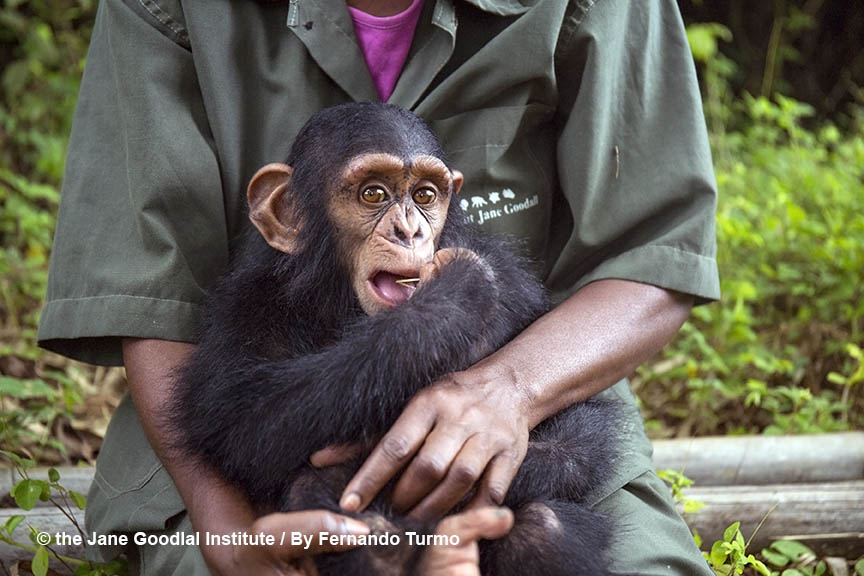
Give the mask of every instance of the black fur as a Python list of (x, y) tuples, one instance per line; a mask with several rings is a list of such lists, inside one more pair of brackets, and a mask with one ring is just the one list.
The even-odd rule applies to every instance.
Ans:
[[(446, 373), (463, 370), (506, 343), (546, 310), (545, 292), (524, 264), (501, 241), (488, 239), (467, 227), (455, 200), (451, 204), (439, 247), (469, 247), (494, 271), (494, 281), (473, 259), (457, 258), (403, 304), (370, 317), (361, 313), (326, 214), (326, 195), (345, 162), (361, 152), (386, 151), (408, 158), (421, 153), (444, 157), (436, 139), (418, 118), (396, 107), (369, 103), (340, 106), (320, 113), (300, 132), (288, 161), (294, 168), (290, 203), (303, 222), (301, 251), (290, 256), (272, 248), (257, 234), (251, 235), (228, 275), (219, 280), (208, 301), (198, 346), (179, 376), (175, 404), (169, 418), (184, 451), (207, 463), (244, 490), (258, 510), (337, 509), (339, 495), (361, 461), (320, 471), (306, 464), (311, 453), (329, 445), (360, 442), (367, 455), (377, 438), (389, 429), (413, 394)], [(589, 490), (611, 475), (616, 411), (612, 405), (592, 401), (575, 406), (542, 424), (532, 434), (528, 453), (505, 501), (517, 514), (512, 535), (484, 545), (482, 559), (484, 574), (600, 574), (612, 530), (607, 520), (581, 504)], [(419, 551), (403, 549), (370, 548), (318, 558), (321, 574), (411, 574)], [(432, 527), (411, 525), (389, 511), (384, 493), (362, 517), (380, 530), (430, 532)]]

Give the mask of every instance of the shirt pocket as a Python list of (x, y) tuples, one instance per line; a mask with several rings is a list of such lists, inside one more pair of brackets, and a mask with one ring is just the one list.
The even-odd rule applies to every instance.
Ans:
[(554, 192), (557, 188), (555, 152), (555, 132), (552, 122), (554, 109), (541, 103), (470, 110), (447, 118), (426, 121), (437, 135), (448, 157), (448, 164), (465, 175), (465, 183), (457, 200), (467, 219), (487, 233), (511, 236), (522, 241), (528, 254), (536, 259), (542, 258), (548, 242), (548, 226)]

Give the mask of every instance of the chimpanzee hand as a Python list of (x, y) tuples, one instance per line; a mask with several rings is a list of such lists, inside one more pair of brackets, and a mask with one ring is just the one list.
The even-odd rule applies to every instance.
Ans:
[(419, 286), (422, 286), (437, 276), (441, 269), (457, 258), (471, 260), (481, 267), (488, 276), (494, 279), (494, 274), (492, 270), (480, 256), (470, 249), (461, 247), (456, 247), (452, 248), (444, 248), (435, 252), (432, 260), (421, 267), (419, 271)]
[(404, 469), (393, 493), (393, 507), (421, 519), (441, 517), (450, 510), (483, 478), (470, 505), (500, 505), (526, 453), (529, 433), (522, 397), (514, 387), (502, 384), (501, 380), (488, 378), (476, 367), (463, 372), (450, 374), (422, 390), (412, 399), (391, 429), (381, 440), (346, 488), (340, 503), (343, 509), (351, 512), (363, 509), (389, 481)]

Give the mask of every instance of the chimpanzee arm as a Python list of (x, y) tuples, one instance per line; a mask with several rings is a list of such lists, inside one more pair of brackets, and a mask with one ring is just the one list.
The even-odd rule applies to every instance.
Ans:
[[(399, 306), (357, 321), (338, 342), (312, 354), (280, 360), (238, 355), (236, 351), (199, 349), (182, 375), (174, 421), (188, 451), (202, 456), (230, 479), (246, 488), (257, 505), (274, 503), (284, 483), (313, 452), (328, 445), (369, 440), (388, 429), (409, 399), (421, 388), (446, 373), (466, 368), (513, 336), (542, 311), (542, 288), (526, 274), (525, 284), (498, 289), (503, 261), (487, 263), (494, 273), (494, 279), (476, 259), (459, 256), (442, 268), (434, 279), (418, 289), (412, 298)], [(514, 307), (503, 300), (512, 298), (520, 304)]]

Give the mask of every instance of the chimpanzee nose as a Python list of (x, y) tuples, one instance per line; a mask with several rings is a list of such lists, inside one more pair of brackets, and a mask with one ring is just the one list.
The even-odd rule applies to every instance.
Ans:
[(424, 236), (421, 218), (416, 209), (409, 204), (403, 208), (397, 207), (393, 223), (392, 240), (397, 243), (406, 247), (412, 247), (416, 241), (422, 240)]

